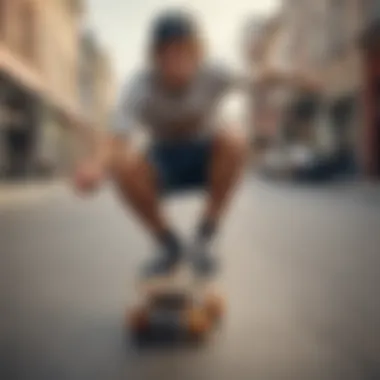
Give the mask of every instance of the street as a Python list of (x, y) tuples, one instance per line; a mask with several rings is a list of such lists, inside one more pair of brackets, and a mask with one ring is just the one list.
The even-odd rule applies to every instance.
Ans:
[[(123, 328), (123, 321), (127, 308), (133, 303), (135, 278), (139, 265), (152, 254), (153, 244), (128, 211), (121, 208), (111, 190), (106, 190), (89, 199), (79, 199), (66, 188), (54, 197), (22, 207), (0, 210), (0, 233), (1, 245), (0, 268), (0, 378), (6, 380), (59, 380), (180, 379), (217, 380), (244, 379), (273, 380), (287, 379), (298, 380), (366, 380), (380, 378), (380, 298), (378, 294), (380, 267), (380, 202), (353, 197), (341, 191), (335, 191), (277, 186), (249, 178), (244, 183), (229, 213), (217, 243), (223, 263), (221, 281), (228, 300), (226, 320), (220, 332), (202, 348), (138, 352), (129, 343)], [(173, 199), (168, 205), (168, 214), (185, 238), (189, 236), (201, 210), (199, 198)]]

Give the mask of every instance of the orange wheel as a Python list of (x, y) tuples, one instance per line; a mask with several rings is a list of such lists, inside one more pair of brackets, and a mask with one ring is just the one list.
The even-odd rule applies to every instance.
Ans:
[(141, 308), (136, 308), (132, 310), (129, 316), (128, 324), (134, 332), (141, 332), (147, 329), (149, 322), (149, 318), (148, 314), (147, 309), (139, 307)]
[(224, 302), (222, 297), (218, 295), (214, 294), (211, 294), (206, 297), (204, 305), (206, 310), (208, 314), (212, 319), (214, 321), (220, 320), (224, 312), (225, 308)]
[(202, 309), (189, 309), (185, 315), (186, 321), (186, 325), (191, 337), (197, 339), (201, 339), (205, 337), (211, 328), (211, 323), (206, 311)]

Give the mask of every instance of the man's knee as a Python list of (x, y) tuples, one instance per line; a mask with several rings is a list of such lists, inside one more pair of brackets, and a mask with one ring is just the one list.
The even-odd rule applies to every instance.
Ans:
[(231, 162), (238, 164), (243, 164), (246, 160), (248, 156), (249, 150), (249, 145), (247, 140), (243, 133), (232, 131), (222, 131), (218, 136), (216, 140), (216, 149), (225, 157)]
[(144, 173), (147, 169), (147, 164), (145, 164), (143, 158), (141, 154), (137, 152), (132, 152), (134, 153), (129, 153), (122, 156), (116, 157), (113, 161), (111, 173), (111, 177), (117, 184), (122, 185), (126, 185), (135, 181), (139, 178), (144, 177)]

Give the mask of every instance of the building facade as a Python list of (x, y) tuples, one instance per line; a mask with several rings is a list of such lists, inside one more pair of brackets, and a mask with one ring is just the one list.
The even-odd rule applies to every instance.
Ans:
[(379, 109), (380, 99), (380, 2), (377, 0), (367, 0), (361, 2), (362, 17), (363, 21), (360, 36), (361, 47), (363, 56), (364, 78), (363, 88), (364, 96), (364, 131), (362, 141), (363, 162), (365, 173), (368, 177), (378, 179), (380, 176), (380, 113)]
[(98, 114), (97, 118), (98, 122), (102, 128), (109, 128), (112, 121), (112, 117), (116, 96), (116, 84), (113, 67), (107, 54), (102, 50), (97, 63), (97, 84), (96, 89), (98, 108)]
[(0, 5), (0, 102), (1, 112), (0, 116), (2, 153), (0, 163), (2, 174), (16, 176), (28, 172), (28, 166), (34, 154), (38, 122), (38, 111), (41, 101), (38, 95), (42, 92), (43, 80), (39, 68), (38, 52), (36, 48), (37, 32), (36, 27), (37, 23), (38, 5), (36, 1), (9, 1), (1, 0)]
[(80, 39), (82, 24), (82, 19), (84, 15), (84, 5), (82, 1), (74, 0), (55, 0), (48, 2), (44, 2), (41, 18), (40, 53), (44, 76), (48, 90), (48, 96), (49, 102), (46, 101), (42, 116), (40, 141), (41, 145), (39, 151), (44, 161), (50, 162), (52, 166), (60, 171), (65, 170), (73, 165), (78, 148), (75, 136), (74, 129), (79, 127), (86, 123), (86, 119), (82, 116), (79, 104), (80, 96), (77, 84), (79, 80)]
[(363, 152), (362, 148), (363, 128), (363, 56), (358, 46), (358, 38), (362, 24), (361, 12), (362, 4), (361, 0), (284, 0), (284, 9), (286, 21), (291, 35), (291, 40), (290, 54), (293, 58), (292, 67), (297, 71), (305, 73), (313, 73), (322, 85), (315, 91), (299, 91), (293, 95), (293, 101), (289, 110), (291, 117), (290, 126), (299, 130), (295, 133), (300, 135), (322, 155), (327, 156), (334, 162), (335, 170), (355, 175), (363, 172)]
[(81, 38), (80, 61), (80, 73), (79, 84), (80, 102), (83, 114), (93, 127), (103, 129), (108, 127), (110, 123), (110, 116), (111, 110), (114, 104), (115, 92), (115, 81), (111, 64), (107, 55), (101, 47), (95, 36), (91, 32), (83, 33)]
[(270, 18), (258, 21), (254, 19), (251, 29), (251, 38), (246, 41), (245, 48), (248, 66), (251, 76), (257, 79), (254, 93), (252, 97), (250, 122), (253, 138), (260, 146), (267, 147), (273, 144), (278, 140), (280, 129), (280, 124), (283, 117), (283, 110), (286, 91), (283, 86), (267, 83), (260, 83), (260, 72), (268, 70), (285, 70), (288, 64), (287, 48), (287, 37), (282, 17), (277, 15)]
[[(321, 1), (307, 0), (284, 0), (282, 8), (284, 28), (288, 37), (287, 44), (288, 65), (291, 72), (307, 76), (311, 75), (316, 78), (320, 77), (321, 73), (322, 54), (322, 44), (324, 36), (321, 14), (323, 10), (323, 5)], [(287, 104), (287, 110), (284, 122), (284, 129), (283, 134), (285, 142), (307, 145), (314, 148), (317, 140), (315, 127), (317, 116), (321, 103), (320, 89), (303, 86), (296, 86), (290, 85), (288, 89)]]
[(326, 118), (332, 144), (334, 150), (340, 157), (342, 165), (359, 175), (363, 173), (364, 167), (362, 145), (364, 127), (363, 108), (363, 57), (358, 44), (358, 38), (362, 24), (362, 0), (326, 0), (324, 17), (326, 34), (325, 39), (323, 61), (323, 82)]
[(0, 68), (1, 142), (4, 154), (1, 159), (1, 165), (5, 174), (19, 177), (32, 172), (42, 165), (51, 164), (57, 165), (64, 160), (63, 155), (69, 156), (65, 135), (71, 128), (83, 122), (78, 105), (79, 95), (77, 86), (78, 76), (79, 40), (80, 25), (83, 13), (83, 3), (77, 0), (0, 0)]
[[(380, 0), (283, 0), (279, 18), (275, 28), (268, 28), (271, 22), (255, 23), (256, 38), (248, 50), (250, 61), (254, 67), (261, 66), (271, 67), (281, 57), (292, 72), (313, 76), (320, 84), (316, 86), (290, 86), (282, 92), (282, 100), (286, 98), (287, 110), (280, 113), (284, 124), (280, 126), (282, 142), (301, 144), (314, 151), (314, 155), (322, 160), (324, 167), (337, 175), (380, 178), (380, 115), (378, 105), (380, 101)], [(263, 105), (254, 114), (254, 124), (263, 130), (267, 130)], [(273, 99), (274, 87), (261, 88), (262, 99)], [(271, 106), (266, 110), (273, 110), (273, 101), (265, 104)]]

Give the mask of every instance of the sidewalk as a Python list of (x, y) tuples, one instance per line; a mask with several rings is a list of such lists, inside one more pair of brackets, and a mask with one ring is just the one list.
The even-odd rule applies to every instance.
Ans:
[(375, 207), (377, 210), (380, 206), (380, 181), (350, 180), (341, 180), (318, 184), (304, 183), (298, 183), (293, 181), (281, 180), (275, 180), (264, 178), (259, 175), (254, 175), (254, 178), (258, 181), (273, 187), (284, 188), (290, 190), (298, 194), (303, 194), (309, 192), (320, 194), (324, 194), (328, 196), (338, 197), (342, 199), (349, 199), (356, 202), (360, 202)]
[(347, 195), (353, 198), (352, 199), (366, 202), (376, 206), (380, 205), (380, 182), (357, 181), (357, 182), (352, 181), (347, 183), (337, 184), (334, 189), (342, 195)]
[(0, 207), (2, 208), (12, 206), (18, 206), (28, 204), (39, 201), (42, 201), (58, 193), (64, 186), (64, 180), (60, 179), (48, 180), (28, 180), (23, 182), (9, 183), (0, 183)]

